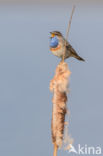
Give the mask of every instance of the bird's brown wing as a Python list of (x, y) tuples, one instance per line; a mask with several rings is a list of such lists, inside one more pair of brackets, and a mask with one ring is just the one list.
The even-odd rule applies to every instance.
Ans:
[(67, 51), (69, 51), (71, 57), (73, 57), (81, 61), (86, 61), (81, 57), (79, 56), (71, 45), (66, 41), (66, 47)]

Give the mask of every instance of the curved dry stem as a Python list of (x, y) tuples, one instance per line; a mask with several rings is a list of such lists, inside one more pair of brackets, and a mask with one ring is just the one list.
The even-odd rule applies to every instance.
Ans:
[[(69, 33), (72, 19), (74, 11), (76, 6), (74, 5), (72, 9), (71, 16), (70, 17), (68, 26), (66, 34), (66, 36), (65, 40), (66, 38), (65, 42), (65, 46), (66, 48), (66, 40), (68, 40)], [(64, 52), (62, 60), (64, 62), (65, 55), (66, 51), (66, 50), (65, 48)]]

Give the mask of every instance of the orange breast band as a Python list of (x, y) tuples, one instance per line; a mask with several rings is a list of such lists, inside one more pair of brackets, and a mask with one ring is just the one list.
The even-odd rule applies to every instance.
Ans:
[(59, 45), (55, 48), (50, 48), (51, 51), (56, 51), (61, 48), (61, 45)]

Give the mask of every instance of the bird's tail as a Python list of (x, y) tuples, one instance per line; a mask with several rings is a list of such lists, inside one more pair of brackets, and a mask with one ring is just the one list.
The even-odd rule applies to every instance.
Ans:
[(85, 61), (83, 58), (78, 55), (74, 55), (72, 56), (81, 61)]
[(71, 48), (71, 56), (81, 61), (85, 61), (83, 58), (79, 56), (73, 48)]

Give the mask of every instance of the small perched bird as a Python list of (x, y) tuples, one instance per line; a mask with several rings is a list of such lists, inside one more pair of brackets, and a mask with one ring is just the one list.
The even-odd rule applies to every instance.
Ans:
[(61, 32), (57, 31), (50, 32), (51, 35), (50, 40), (50, 51), (56, 56), (62, 59), (63, 60), (64, 51), (65, 53), (64, 59), (66, 59), (70, 57), (73, 57), (81, 61), (86, 61), (81, 57), (79, 56), (69, 43), (63, 36)]

